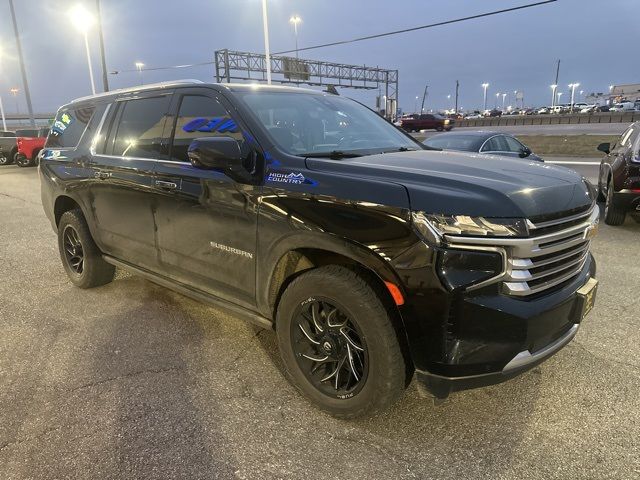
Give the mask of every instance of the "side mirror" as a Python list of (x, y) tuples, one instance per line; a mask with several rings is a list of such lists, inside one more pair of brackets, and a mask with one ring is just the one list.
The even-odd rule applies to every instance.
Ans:
[(525, 158), (531, 155), (532, 153), (532, 151), (526, 146), (521, 149), (520, 154), (519, 153), (520, 158)]
[(187, 153), (192, 165), (197, 168), (227, 170), (236, 170), (243, 165), (240, 143), (235, 139), (230, 137), (205, 137), (194, 139), (190, 144)]
[(597, 150), (606, 153), (604, 154), (609, 154), (610, 152), (610, 143), (606, 142), (608, 143), (602, 143), (597, 146)]

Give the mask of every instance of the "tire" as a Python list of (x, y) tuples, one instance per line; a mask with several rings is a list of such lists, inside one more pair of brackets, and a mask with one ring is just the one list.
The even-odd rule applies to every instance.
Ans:
[(12, 159), (9, 157), (5, 156), (5, 154), (4, 153), (0, 153), (0, 166), (8, 165), (12, 163)]
[(93, 239), (81, 210), (75, 209), (64, 213), (60, 220), (58, 228), (58, 247), (63, 266), (72, 283), (76, 286), (82, 288), (90, 288), (107, 284), (113, 280), (115, 273), (115, 267), (104, 261), (100, 252)]
[[(393, 323), (393, 314), (370, 285), (358, 274), (342, 266), (330, 265), (311, 270), (298, 276), (284, 291), (277, 309), (276, 326), (279, 348), (287, 378), (312, 404), (338, 418), (348, 419), (373, 415), (391, 406), (403, 393), (407, 376), (407, 367)], [(331, 376), (333, 369), (338, 373)]]
[(22, 168), (31, 166), (32, 164), (31, 160), (30, 160), (23, 154), (16, 154), (14, 162), (17, 166), (22, 167)]
[(440, 126), (438, 127), (436, 127), (436, 131), (441, 132), (445, 129), (444, 128)]
[(607, 190), (605, 205), (605, 211), (604, 220), (606, 224), (613, 226), (618, 226), (624, 223), (626, 214), (625, 210), (618, 207), (613, 204), (614, 196), (614, 187), (613, 180), (609, 179)]

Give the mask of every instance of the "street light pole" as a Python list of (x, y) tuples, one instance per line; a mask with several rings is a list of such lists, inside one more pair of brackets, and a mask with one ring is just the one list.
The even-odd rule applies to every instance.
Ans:
[(86, 52), (87, 56), (88, 66), (91, 84), (92, 90), (92, 94), (95, 95), (96, 93), (95, 83), (91, 61), (90, 51), (87, 31), (86, 33), (86, 29), (83, 33), (84, 33), (84, 39)]
[(17, 49), (21, 71), (21, 74), (23, 83), (23, 87), (25, 91), (25, 97), (30, 118), (30, 123), (32, 127), (36, 127), (33, 111), (28, 83), (26, 73), (20, 38), (18, 30), (13, 0), (9, 0), (9, 3), (11, 12), (13, 27), (15, 35)]
[[(6, 120), (3, 103), (2, 101), (2, 97), (0, 94), (0, 113), (2, 118), (3, 130), (6, 131), (7, 129)], [(0, 61), (3, 53), (1, 49), (0, 50)]]
[(573, 114), (574, 104), (575, 89), (581, 84), (577, 83), (573, 83), (568, 85), (571, 89), (571, 105), (570, 110)]
[(96, 0), (96, 10), (98, 21), (98, 28), (99, 42), (101, 58), (102, 69), (103, 83), (103, 88), (105, 92), (109, 91), (108, 79), (106, 62), (104, 40), (103, 36), (102, 23), (100, 0)]
[(301, 17), (297, 15), (293, 15), (289, 20), (294, 26), (295, 40), (295, 48), (296, 58), (299, 58), (298, 51), (298, 32), (297, 28), (298, 24), (302, 21)]
[(2, 97), (0, 94), (0, 111), (2, 118), (3, 130), (6, 131), (7, 129), (6, 120), (3, 103), (2, 101)]
[(143, 78), (142, 69), (145, 65), (144, 63), (140, 62), (136, 62), (135, 65), (138, 71), (140, 80), (140, 85), (143, 85)]
[(502, 93), (502, 111), (504, 111), (505, 107), (505, 102), (507, 94), (508, 93)]
[(551, 103), (552, 109), (555, 105), (556, 95), (556, 90), (558, 86), (557, 84), (552, 84), (550, 86), (552, 90), (552, 105)]
[(10, 89), (10, 93), (14, 96), (14, 99), (16, 107), (16, 114), (19, 115), (19, 105), (17, 97), (18, 92), (19, 94), (19, 89), (15, 87), (14, 87)]
[(424, 111), (424, 107), (426, 96), (427, 98), (428, 85), (425, 85), (425, 87), (423, 95), (421, 109), (420, 113), (423, 113)]
[(417, 113), (417, 102), (419, 98), (419, 96), (415, 96), (414, 109), (414, 113)]
[(482, 86), (484, 90), (484, 97), (483, 95), (484, 100), (484, 104), (483, 111), (486, 111), (487, 109), (487, 89), (489, 85), (489, 83), (483, 83)]
[(267, 0), (262, 0), (263, 28), (264, 37), (265, 57), (266, 68), (267, 84), (270, 85), (271, 83), (271, 62), (269, 46), (268, 20), (267, 9)]
[(87, 59), (92, 91), (93, 95), (95, 95), (96, 91), (91, 60), (88, 38), (88, 29), (94, 24), (95, 20), (89, 12), (84, 9), (81, 5), (77, 5), (70, 13), (71, 20), (79, 31), (83, 34), (84, 38)]
[(496, 94), (496, 99), (494, 107), (497, 111), (497, 109), (498, 99), (501, 94), (502, 93), (498, 92)]

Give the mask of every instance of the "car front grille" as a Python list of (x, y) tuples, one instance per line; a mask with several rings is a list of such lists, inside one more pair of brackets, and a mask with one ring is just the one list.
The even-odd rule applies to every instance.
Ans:
[[(535, 223), (528, 219), (529, 238), (490, 238), (474, 239), (466, 238), (461, 241), (469, 247), (472, 242), (484, 248), (490, 245), (503, 253), (506, 258), (505, 272), (495, 281), (501, 281), (503, 293), (519, 297), (529, 297), (552, 291), (558, 288), (578, 275), (588, 260), (591, 234), (599, 220), (599, 208), (594, 204), (586, 209), (568, 212), (564, 215), (550, 220), (542, 219)], [(454, 242), (460, 242), (460, 238), (450, 239)]]

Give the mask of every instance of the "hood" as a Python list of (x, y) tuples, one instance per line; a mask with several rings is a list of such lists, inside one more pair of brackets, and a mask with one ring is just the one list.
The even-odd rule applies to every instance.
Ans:
[(569, 169), (532, 160), (450, 151), (421, 151), (416, 151), (379, 154), (349, 159), (338, 160), (307, 158), (306, 162), (308, 169), (341, 175), (368, 177), (403, 185), (408, 191), (412, 210), (438, 214), (527, 218), (561, 212), (591, 204), (595, 198), (595, 190), (577, 173)]

